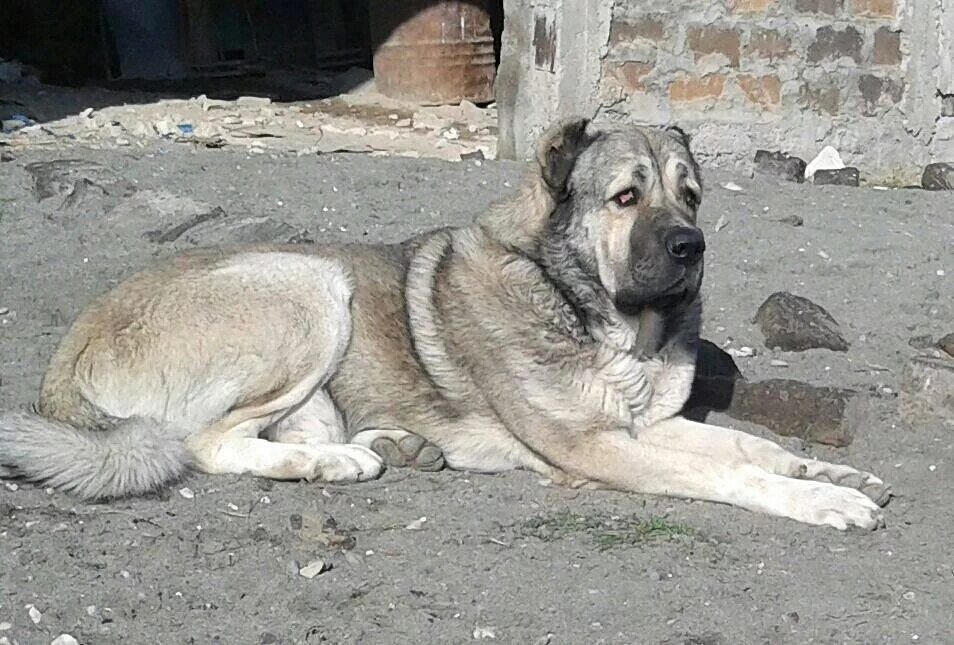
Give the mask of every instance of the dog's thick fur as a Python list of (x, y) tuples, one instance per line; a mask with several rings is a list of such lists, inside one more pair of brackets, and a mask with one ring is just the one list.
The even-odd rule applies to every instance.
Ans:
[(387, 462), (406, 463), (493, 472), (524, 467), (563, 483), (718, 501), (814, 524), (873, 528), (890, 491), (877, 477), (851, 468), (800, 458), (759, 437), (684, 420), (678, 414), (690, 391), (699, 329), (703, 240), (694, 222), (703, 187), (685, 135), (675, 129), (645, 129), (573, 119), (556, 124), (541, 140), (536, 165), (517, 194), (481, 215), (472, 226), (434, 231), (399, 245), (380, 247), (267, 247), (195, 251), (138, 274), (101, 298), (80, 316), (56, 352), (42, 386), (37, 412), (0, 415), (0, 462), (12, 472), (92, 499), (146, 492), (176, 477), (187, 465), (209, 473), (247, 473), (270, 478), (354, 481), (375, 477)]

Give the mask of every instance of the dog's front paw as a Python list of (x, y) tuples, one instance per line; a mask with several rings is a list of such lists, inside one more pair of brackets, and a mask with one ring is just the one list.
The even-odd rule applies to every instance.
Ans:
[(807, 461), (800, 466), (796, 474), (798, 478), (830, 483), (860, 491), (880, 507), (886, 506), (893, 494), (891, 487), (872, 473), (857, 470), (851, 467), (819, 461)]
[(317, 452), (310, 480), (317, 480), (337, 483), (366, 481), (377, 477), (385, 469), (381, 458), (374, 452), (360, 445), (348, 444), (328, 444), (321, 447)]
[(853, 488), (824, 483), (806, 482), (786, 514), (792, 518), (809, 524), (830, 526), (840, 530), (856, 527), (868, 530), (873, 530), (885, 526), (880, 507), (865, 494)]

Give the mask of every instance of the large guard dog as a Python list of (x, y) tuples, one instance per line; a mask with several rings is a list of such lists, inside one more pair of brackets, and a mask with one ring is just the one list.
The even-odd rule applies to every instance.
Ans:
[(269, 478), (359, 482), (377, 476), (386, 461), (439, 466), (441, 454), (451, 468), (495, 472), (524, 467), (563, 483), (718, 501), (818, 525), (876, 527), (890, 490), (872, 474), (792, 455), (771, 441), (677, 417), (689, 393), (698, 338), (704, 239), (694, 220), (703, 193), (698, 169), (682, 132), (590, 123), (579, 119), (557, 123), (540, 141), (536, 166), (516, 196), (495, 206), (467, 227), (434, 231), (400, 245), (380, 247), (264, 247), (194, 252), (134, 276), (91, 305), (65, 336), (44, 379), (37, 414), (13, 413), (0, 417), (0, 461), (9, 471), (92, 499), (154, 490), (190, 466), (209, 473), (246, 473)]

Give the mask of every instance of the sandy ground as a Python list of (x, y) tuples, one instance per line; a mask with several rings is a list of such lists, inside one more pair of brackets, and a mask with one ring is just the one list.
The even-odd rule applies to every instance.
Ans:
[[(869, 533), (813, 528), (709, 503), (544, 487), (531, 473), (484, 475), (392, 471), (370, 484), (336, 486), (195, 475), (154, 497), (93, 505), (25, 484), (0, 482), (0, 636), (12, 643), (45, 644), (65, 631), (84, 643), (462, 643), (479, 639), (510, 643), (954, 643), (954, 553), (951, 549), (954, 435), (940, 427), (903, 428), (896, 413), (897, 379), (913, 336), (954, 332), (951, 280), (954, 219), (950, 194), (786, 185), (711, 172), (701, 220), (708, 237), (705, 336), (721, 344), (756, 347), (759, 354), (739, 361), (750, 377), (782, 376), (870, 391), (877, 411), (847, 450), (833, 451), (786, 440), (785, 445), (874, 471), (893, 483), (898, 496), (886, 510), (887, 529)], [(205, 150), (163, 142), (140, 150), (27, 150), (0, 164), (0, 407), (24, 406), (34, 400), (43, 368), (66, 325), (89, 300), (138, 268), (187, 247), (253, 235), (376, 242), (396, 239), (438, 225), (462, 223), (516, 183), (520, 168), (512, 164), (338, 156), (248, 156), (239, 149)], [(751, 317), (765, 296), (782, 289), (811, 298), (831, 311), (852, 343), (850, 351), (783, 354), (764, 349)], [(38, 202), (28, 164), (58, 158), (96, 162), (72, 199), (57, 194)], [(150, 235), (217, 206), (225, 213), (165, 244)], [(319, 558), (334, 567), (310, 580), (297, 569)], [(805, 218), (801, 228), (777, 221), (792, 214)], [(720, 186), (731, 179), (744, 189), (735, 193)], [(237, 220), (252, 228), (234, 234)]]

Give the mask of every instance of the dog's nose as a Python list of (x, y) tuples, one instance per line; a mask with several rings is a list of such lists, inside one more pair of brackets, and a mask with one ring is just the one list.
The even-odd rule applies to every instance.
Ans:
[(700, 229), (692, 227), (678, 227), (671, 230), (666, 236), (665, 241), (667, 252), (675, 262), (688, 266), (696, 264), (701, 258), (705, 249), (705, 239)]

